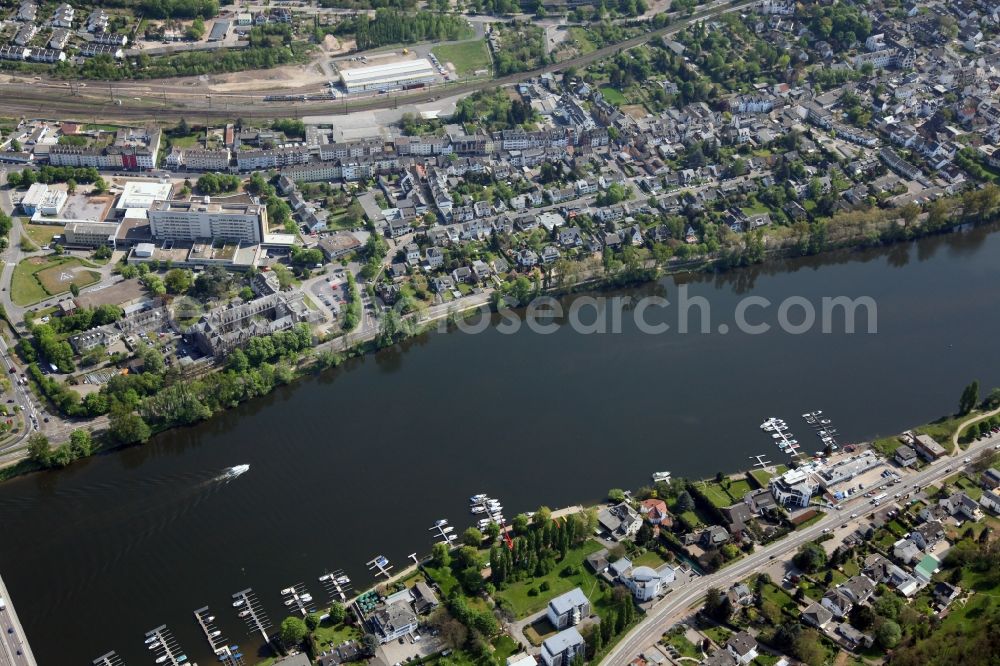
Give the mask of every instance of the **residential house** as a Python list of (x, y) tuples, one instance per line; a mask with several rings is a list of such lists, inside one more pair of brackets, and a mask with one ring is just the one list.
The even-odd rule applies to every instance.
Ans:
[(728, 652), (736, 659), (739, 664), (748, 664), (754, 660), (757, 656), (757, 641), (750, 634), (745, 631), (740, 631), (730, 636), (725, 645)]
[(427, 264), (430, 269), (435, 269), (441, 267), (444, 262), (444, 254), (440, 247), (428, 247), (425, 253)]
[(950, 515), (960, 520), (964, 519), (969, 520), (976, 521), (980, 520), (983, 516), (979, 503), (972, 499), (965, 492), (957, 492), (947, 498), (939, 500), (939, 506), (943, 507)]
[(910, 564), (914, 562), (921, 556), (921, 552), (917, 545), (909, 538), (905, 538), (899, 540), (893, 544), (893, 557), (905, 564)]
[(387, 643), (402, 637), (416, 630), (418, 623), (417, 616), (405, 601), (397, 600), (382, 607), (371, 616), (371, 623), (382, 644)]
[(1000, 486), (1000, 470), (991, 467), (982, 473), (980, 480), (980, 484), (984, 489), (991, 490), (995, 489)]
[(699, 537), (699, 544), (706, 549), (716, 548), (729, 541), (731, 536), (729, 532), (725, 527), (715, 525), (709, 527), (702, 532)]
[(961, 595), (961, 588), (950, 584), (946, 582), (938, 582), (934, 587), (933, 591), (934, 601), (943, 608), (948, 606)]
[(851, 599), (854, 604), (861, 604), (867, 601), (873, 594), (875, 590), (875, 583), (866, 576), (860, 574), (850, 578), (842, 584), (838, 588)]
[(409, 243), (404, 248), (406, 264), (415, 265), (420, 262), (420, 247), (415, 243)]
[(825, 605), (815, 602), (803, 610), (800, 617), (805, 622), (822, 630), (833, 620), (833, 614)]
[(915, 450), (907, 445), (903, 444), (898, 447), (894, 453), (894, 460), (900, 465), (904, 467), (909, 467), (915, 465), (917, 461), (917, 454)]
[(542, 643), (541, 655), (543, 663), (547, 666), (569, 666), (577, 656), (585, 653), (586, 647), (584, 640), (575, 627), (570, 627), (547, 639)]
[(626, 571), (619, 575), (619, 579), (631, 592), (636, 601), (640, 603), (651, 601), (655, 599), (666, 591), (666, 586), (673, 582), (675, 578), (675, 570), (669, 565), (663, 565), (657, 570), (647, 566), (631, 567)]
[(747, 585), (741, 582), (730, 587), (726, 594), (730, 602), (733, 607), (744, 606), (748, 606), (752, 604), (754, 600), (754, 594)]
[(560, 630), (577, 625), (584, 618), (590, 615), (591, 607), (589, 600), (581, 589), (577, 587), (551, 600), (547, 606), (546, 615), (553, 627)]
[(837, 626), (836, 632), (847, 644), (853, 650), (870, 647), (873, 643), (873, 636), (863, 633), (846, 622)]
[(852, 610), (854, 603), (850, 597), (838, 588), (834, 588), (827, 591), (821, 600), (821, 604), (827, 608), (836, 618), (844, 618)]
[(640, 505), (640, 512), (651, 524), (669, 527), (673, 525), (672, 515), (670, 514), (664, 501), (660, 499), (651, 498), (642, 501)]
[(598, 522), (601, 528), (608, 533), (613, 540), (618, 541), (634, 537), (642, 524), (642, 520), (638, 513), (625, 501), (615, 506), (602, 508), (598, 514)]

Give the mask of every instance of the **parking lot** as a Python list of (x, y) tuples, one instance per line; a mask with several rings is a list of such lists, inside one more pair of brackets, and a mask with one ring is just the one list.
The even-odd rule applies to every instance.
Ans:
[(346, 280), (341, 268), (340, 272), (336, 272), (322, 280), (318, 281), (312, 285), (311, 291), (324, 305), (335, 313), (339, 313), (340, 309), (344, 306), (348, 297), (348, 290)]

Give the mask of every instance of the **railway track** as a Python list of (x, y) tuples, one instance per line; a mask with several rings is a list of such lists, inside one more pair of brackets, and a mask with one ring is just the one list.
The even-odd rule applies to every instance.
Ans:
[[(316, 115), (332, 115), (389, 108), (432, 101), (440, 97), (459, 95), (519, 83), (546, 73), (582, 67), (655, 39), (675, 33), (694, 22), (753, 6), (754, 1), (718, 4), (664, 27), (579, 56), (531, 70), (496, 78), (442, 85), (418, 91), (350, 100), (287, 103), (263, 101), (263, 97), (275, 91), (248, 91), (244, 93), (210, 93), (203, 91), (179, 90), (179, 86), (157, 81), (88, 82), (88, 87), (82, 91), (78, 85), (74, 90), (62, 82), (24, 80), (0, 85), (0, 113), (84, 121), (88, 119), (103, 120), (113, 119), (175, 121), (183, 117), (189, 119), (267, 119)], [(323, 88), (311, 85), (307, 88), (283, 91), (287, 95), (314, 94)], [(138, 100), (128, 94), (141, 92), (143, 96)], [(114, 95), (115, 86), (119, 88), (120, 95)], [(108, 95), (104, 94), (104, 86), (108, 86)]]

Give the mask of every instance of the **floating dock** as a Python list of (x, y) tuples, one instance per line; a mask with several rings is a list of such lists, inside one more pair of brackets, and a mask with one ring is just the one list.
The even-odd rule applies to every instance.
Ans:
[(229, 646), (227, 640), (222, 633), (214, 624), (215, 617), (209, 613), (209, 609), (207, 606), (194, 611), (195, 618), (205, 634), (210, 646), (220, 662), (226, 666), (244, 666), (243, 656), (236, 645)]
[(156, 664), (166, 664), (170, 666), (181, 666), (188, 663), (188, 658), (179, 645), (166, 625), (161, 625), (145, 633), (145, 641), (147, 648), (154, 654)]
[(313, 612), (315, 608), (311, 594), (306, 589), (303, 583), (299, 582), (282, 590), (281, 593), (283, 604), (290, 609), (294, 608), (304, 617)]
[(762, 430), (769, 434), (782, 451), (793, 457), (801, 455), (800, 446), (801, 446), (788, 429), (784, 421), (775, 417), (770, 417), (760, 425)]
[(232, 594), (233, 606), (237, 612), (238, 616), (244, 620), (251, 632), (259, 632), (266, 643), (270, 643), (268, 631), (272, 626), (257, 597), (251, 588)]
[(806, 422), (816, 430), (816, 434), (820, 439), (824, 446), (824, 451), (828, 448), (836, 451), (839, 447), (836, 439), (838, 432), (834, 427), (831, 419), (824, 417), (822, 410), (817, 410), (802, 415)]
[(457, 536), (451, 533), (454, 531), (454, 527), (450, 526), (447, 519), (440, 519), (428, 530), (434, 533), (434, 537), (443, 543), (450, 544), (454, 542), (457, 538)]
[(390, 572), (393, 567), (385, 556), (381, 555), (378, 555), (367, 563), (369, 570), (376, 571), (376, 575), (382, 575), (388, 578), (391, 576)]
[(346, 576), (343, 570), (338, 569), (333, 571), (327, 571), (318, 579), (323, 586), (329, 598), (330, 603), (337, 602), (345, 603), (347, 599), (347, 592), (351, 591), (352, 585), (350, 578)]
[(92, 662), (93, 666), (124, 666), (125, 663), (122, 657), (113, 650), (97, 658)]

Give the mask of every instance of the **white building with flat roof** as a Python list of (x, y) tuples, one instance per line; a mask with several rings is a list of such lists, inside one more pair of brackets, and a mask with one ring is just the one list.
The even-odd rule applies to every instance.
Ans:
[(223, 201), (213, 201), (209, 196), (185, 201), (155, 201), (147, 212), (152, 236), (159, 240), (189, 241), (212, 239), (258, 244), (262, 241), (267, 223), (266, 206), (254, 203), (227, 203)]
[(150, 209), (155, 201), (164, 201), (170, 199), (172, 185), (168, 182), (134, 181), (128, 181), (125, 186), (116, 206), (117, 210), (136, 209)]
[(348, 92), (356, 92), (394, 89), (412, 85), (416, 85), (434, 82), (438, 77), (436, 70), (426, 58), (340, 70), (341, 81)]

